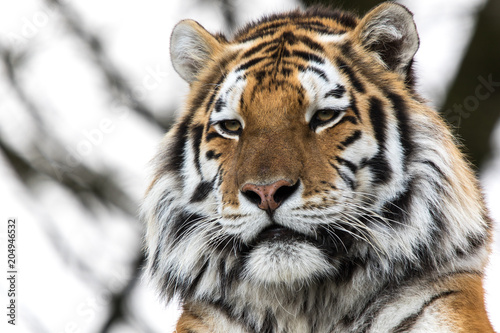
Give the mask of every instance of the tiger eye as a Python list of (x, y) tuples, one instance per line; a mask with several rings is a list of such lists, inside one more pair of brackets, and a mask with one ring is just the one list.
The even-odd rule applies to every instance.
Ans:
[(331, 110), (325, 109), (323, 110), (319, 110), (316, 114), (316, 118), (320, 121), (324, 122), (330, 120), (334, 117), (335, 114), (335, 110)]
[(240, 131), (241, 127), (241, 125), (239, 121), (235, 120), (228, 120), (224, 121), (222, 125), (223, 125), (224, 129), (230, 132), (236, 132)]

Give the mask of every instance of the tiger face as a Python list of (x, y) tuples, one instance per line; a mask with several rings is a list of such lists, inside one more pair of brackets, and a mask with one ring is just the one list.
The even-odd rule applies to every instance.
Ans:
[[(197, 184), (191, 196), (197, 204), (208, 205), (206, 215), (217, 216), (222, 233), (249, 247), (244, 272), (248, 278), (265, 282), (302, 282), (321, 276), (333, 274), (337, 267), (332, 259), (345, 253), (352, 244), (351, 232), (359, 233), (361, 238), (366, 236), (358, 222), (371, 207), (375, 207), (392, 195), (395, 188), (400, 189), (401, 177), (386, 177), (393, 169), (400, 169), (403, 154), (400, 146), (390, 148), (400, 150), (392, 164), (379, 146), (385, 143), (380, 133), (385, 132), (382, 107), (392, 108), (391, 102), (372, 86), (354, 86), (349, 76), (355, 77), (347, 56), (341, 54), (339, 43), (349, 43), (348, 36), (334, 35), (335, 43), (322, 40), (321, 36), (311, 36), (308, 31), (297, 31), (290, 23), (270, 40), (242, 48), (216, 91), (209, 98), (196, 126), (200, 134), (199, 146), (195, 148), (194, 155), (200, 158), (200, 176), (192, 182), (210, 188), (206, 198), (197, 197), (201, 189)], [(385, 185), (378, 190), (379, 198), (369, 197), (374, 182)], [(357, 89), (374, 90), (375, 97), (360, 95)]]
[[(294, 290), (332, 283), (337, 286), (356, 285), (349, 295), (374, 293), (389, 280), (396, 281), (431, 270), (466, 269), (483, 264), (487, 230), (483, 205), (461, 205), (466, 198), (481, 202), (477, 186), (446, 128), (434, 110), (429, 109), (414, 92), (411, 66), (419, 41), (411, 13), (405, 7), (387, 2), (375, 8), (361, 19), (343, 12), (314, 9), (271, 16), (249, 25), (229, 39), (222, 35), (212, 35), (193, 20), (182, 21), (175, 27), (171, 39), (171, 55), (174, 68), (191, 86), (183, 115), (167, 135), (155, 160), (155, 174), (143, 205), (143, 213), (147, 221), (148, 269), (165, 297), (180, 295), (181, 299), (231, 304), (265, 298), (265, 290)], [(456, 262), (457, 253), (470, 255), (467, 260)]]

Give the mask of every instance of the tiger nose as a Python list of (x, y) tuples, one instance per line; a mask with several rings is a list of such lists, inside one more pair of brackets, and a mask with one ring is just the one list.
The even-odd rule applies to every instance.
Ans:
[(241, 190), (242, 194), (252, 202), (258, 205), (259, 208), (270, 213), (274, 212), (281, 204), (281, 203), (292, 195), (298, 187), (298, 182), (294, 185), (290, 182), (286, 180), (279, 180), (279, 181), (266, 185), (245, 184)]

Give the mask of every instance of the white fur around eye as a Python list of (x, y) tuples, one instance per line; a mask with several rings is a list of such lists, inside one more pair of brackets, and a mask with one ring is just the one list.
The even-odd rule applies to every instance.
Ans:
[(318, 109), (311, 119), (310, 124), (311, 128), (317, 133), (318, 133), (328, 128), (332, 127), (340, 121), (344, 115), (346, 111), (345, 109), (341, 110), (334, 110), (338, 112), (329, 120), (321, 123), (317, 125), (315, 125), (317, 112), (318, 114), (318, 112), (322, 111)]
[[(239, 136), (239, 133), (232, 133), (224, 128), (224, 120), (221, 121), (213, 125), (214, 127), (220, 135), (226, 138), (230, 139), (234, 139), (238, 140)], [(240, 120), (234, 119), (226, 119), (229, 120), (235, 120), (240, 122), (241, 126), (241, 127), (240, 134), (243, 129), (243, 125)]]
[[(309, 104), (305, 114), (305, 121), (310, 124), (317, 111), (323, 109), (332, 109), (341, 111), (335, 119), (316, 128), (316, 132), (335, 125), (342, 117), (345, 112), (350, 105), (349, 93), (343, 88), (346, 86), (338, 70), (327, 60), (323, 64), (315, 63), (309, 64), (316, 70), (305, 70), (300, 73), (298, 77), (308, 96)], [(342, 89), (342, 94), (338, 96), (328, 93), (336, 89)], [(322, 72), (325, 76), (321, 76), (316, 69)]]
[(221, 124), (223, 121), (234, 120), (238, 121), (241, 125), (242, 131), (245, 127), (245, 122), (239, 111), (239, 103), (241, 94), (243, 93), (247, 83), (243, 76), (242, 71), (234, 71), (229, 73), (223, 83), (214, 101), (214, 105), (210, 117), (210, 122), (221, 136), (231, 139), (237, 139), (238, 135), (229, 133), (221, 128)]

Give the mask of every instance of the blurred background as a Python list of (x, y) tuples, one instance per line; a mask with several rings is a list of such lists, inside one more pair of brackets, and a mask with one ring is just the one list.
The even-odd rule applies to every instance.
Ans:
[[(143, 258), (141, 251), (143, 226), (136, 216), (148, 174), (147, 165), (162, 137), (181, 108), (189, 87), (172, 70), (169, 57), (169, 37), (174, 24), (185, 17), (195, 19), (212, 32), (231, 32), (244, 23), (268, 13), (296, 8), (318, 2), (306, 0), (126, 0), (21, 0), (0, 2), (0, 200), (2, 273), (7, 271), (7, 218), (18, 218), (18, 315), (16, 327), (9, 326), (3, 310), (1, 316), (1, 332), (172, 332), (178, 313), (177, 304), (162, 305), (142, 276)], [(401, 2), (414, 13), (421, 40), (416, 66), (419, 90), (428, 101), (442, 112), (464, 144), (464, 149), (477, 171), (494, 220), (500, 220), (500, 0), (405, 0)], [(500, 332), (500, 246), (496, 242), (486, 281), (488, 310), (496, 328)], [(344, 1), (325, 3), (362, 14), (381, 1)], [(0, 278), (1, 309), (7, 305), (7, 280)]]

